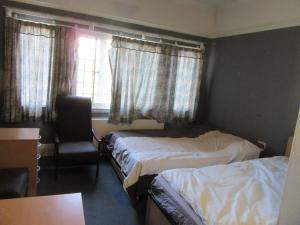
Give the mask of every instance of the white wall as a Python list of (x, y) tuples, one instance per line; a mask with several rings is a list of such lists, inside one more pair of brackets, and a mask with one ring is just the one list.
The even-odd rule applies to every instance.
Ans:
[[(97, 136), (100, 138), (109, 133), (113, 131), (125, 130), (144, 129), (161, 129), (165, 128), (163, 123), (159, 123), (153, 120), (138, 120), (134, 121), (131, 125), (117, 125), (109, 124), (106, 119), (93, 119), (92, 121), (92, 125), (95, 130)], [(43, 144), (39, 147), (39, 151), (42, 156), (52, 156), (54, 153), (54, 144)]]
[(92, 123), (93, 127), (95, 130), (98, 137), (101, 137), (113, 131), (123, 130), (140, 129), (162, 129), (164, 128), (164, 124), (163, 123), (159, 123), (153, 120), (138, 120), (134, 121), (131, 125), (117, 125), (109, 124), (107, 121), (107, 119), (93, 119)]
[(116, 0), (39, 0), (19, 0), (17, 1), (28, 3), (76, 12), (113, 19), (159, 28), (185, 33), (207, 37), (212, 37), (214, 32), (215, 16), (215, 10), (213, 6), (198, 0)]
[(300, 111), (299, 114), (292, 147), (292, 150), (289, 161), (288, 174), (284, 191), (282, 198), (280, 215), (279, 220), (279, 225), (300, 225)]
[(217, 37), (226, 36), (254, 32), (273, 29), (293, 26), (300, 25), (300, 0), (223, 0), (225, 3), (218, 5), (216, 12), (216, 17), (215, 32)]

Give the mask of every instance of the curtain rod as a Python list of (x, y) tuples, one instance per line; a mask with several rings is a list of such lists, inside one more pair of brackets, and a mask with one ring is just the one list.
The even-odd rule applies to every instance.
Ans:
[[(162, 35), (155, 33), (144, 32), (138, 30), (121, 27), (120, 26), (104, 24), (91, 22), (92, 21), (78, 19), (70, 17), (59, 16), (51, 14), (41, 13), (33, 11), (26, 10), (18, 8), (3, 6), (6, 10), (6, 17), (10, 17), (14, 18), (15, 16), (20, 19), (27, 17), (32, 17), (32, 22), (37, 22), (47, 23), (47, 24), (84, 29), (97, 32), (97, 30), (102, 30), (100, 29), (111, 31), (113, 35), (122, 35), (122, 33), (129, 34), (129, 38), (134, 37), (140, 36), (145, 38), (156, 39), (175, 42), (174, 43), (179, 42), (185, 46), (184, 44), (189, 45), (201, 46), (203, 45), (210, 44), (209, 42), (201, 41), (196, 41), (185, 39), (175, 37), (167, 35)], [(60, 23), (67, 23), (65, 24), (58, 24)], [(34, 21), (33, 17), (37, 20)], [(41, 21), (36, 21), (39, 19)]]
[(140, 40), (150, 43), (156, 44), (160, 44), (172, 46), (188, 49), (195, 49), (193, 50), (197, 49), (203, 51), (205, 50), (204, 45), (202, 43), (197, 45), (194, 46), (196, 47), (189, 46), (178, 44), (178, 42), (173, 43), (175, 44), (170, 43), (166, 43), (162, 41), (157, 42), (155, 41), (148, 40), (144, 38), (135, 38), (122, 35), (112, 35), (114, 36), (123, 38), (127, 38), (135, 40)]

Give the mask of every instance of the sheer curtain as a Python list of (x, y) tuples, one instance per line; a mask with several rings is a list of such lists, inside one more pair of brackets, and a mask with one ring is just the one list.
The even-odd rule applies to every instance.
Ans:
[(76, 85), (77, 63), (78, 39), (75, 29), (71, 28), (63, 27), (56, 28), (56, 33), (54, 45), (54, 50), (52, 58), (53, 63), (51, 67), (49, 79), (49, 84), (46, 104), (45, 111), (45, 121), (53, 121), (55, 118), (55, 101), (57, 95), (76, 95)]
[(135, 119), (145, 118), (154, 119), (160, 122), (184, 121), (191, 122), (196, 118), (199, 98), (201, 79), (203, 60), (203, 49), (177, 47), (169, 45), (159, 44), (119, 37), (113, 37), (112, 48), (110, 54), (110, 58), (112, 73), (112, 99), (109, 120), (112, 123), (132, 123)]
[[(5, 68), (2, 86), (3, 103), (2, 106), (2, 118), (4, 122), (19, 122), (30, 119), (36, 120), (42, 118), (50, 122), (55, 116), (53, 107), (56, 95), (63, 93), (71, 93), (70, 87), (74, 76), (76, 67), (75, 40), (75, 33), (72, 29), (22, 21), (7, 17), (5, 29)], [(70, 39), (71, 43), (66, 42)]]

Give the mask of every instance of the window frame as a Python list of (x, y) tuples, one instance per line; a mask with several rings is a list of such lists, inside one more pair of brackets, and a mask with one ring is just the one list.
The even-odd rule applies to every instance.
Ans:
[[(100, 103), (93, 103), (94, 99), (94, 94), (96, 75), (96, 74), (97, 73), (94, 67), (93, 73), (93, 87), (91, 101), (92, 99), (92, 111), (93, 115), (94, 115), (102, 117), (108, 117), (108, 116), (110, 109), (110, 104)], [(79, 38), (83, 37), (90, 38), (95, 38), (96, 41), (96, 43), (98, 39), (107, 40), (112, 40), (113, 34), (102, 32), (98, 32), (89, 30), (81, 29), (77, 29), (76, 36), (77, 34), (78, 44), (78, 49), (79, 47)], [(77, 88), (78, 81), (76, 77), (76, 81), (75, 83)], [(95, 53), (95, 61), (96, 59), (96, 55), (97, 51), (95, 50), (94, 55)], [(77, 68), (77, 73), (78, 75), (79, 68)], [(78, 54), (78, 61), (79, 59), (80, 58)], [(96, 67), (96, 64), (96, 63), (94, 63), (95, 65), (93, 66)], [(76, 94), (77, 96), (77, 92), (76, 90)]]

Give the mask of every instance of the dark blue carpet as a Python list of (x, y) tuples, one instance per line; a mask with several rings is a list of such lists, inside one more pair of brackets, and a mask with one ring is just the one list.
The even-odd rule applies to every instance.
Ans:
[(95, 166), (71, 168), (61, 170), (59, 174), (58, 180), (54, 180), (54, 167), (52, 158), (47, 157), (40, 160), (41, 169), (39, 176), (41, 180), (38, 186), (38, 191), (39, 195), (49, 195), (82, 192), (83, 203), (86, 225), (144, 225), (145, 209), (146, 201), (139, 202), (137, 206), (134, 207), (131, 203), (127, 195), (124, 191), (121, 184), (108, 161), (103, 160), (100, 165), (99, 177), (97, 182), (95, 182)]

